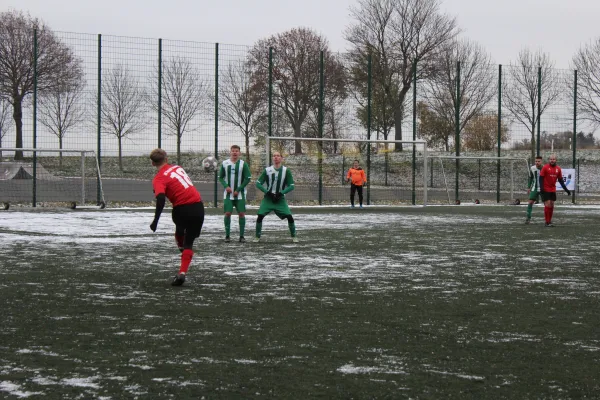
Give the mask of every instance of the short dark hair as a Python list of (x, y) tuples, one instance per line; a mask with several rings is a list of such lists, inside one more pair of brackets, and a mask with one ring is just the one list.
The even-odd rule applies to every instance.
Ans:
[(233, 148), (240, 150), (241, 152), (241, 149), (239, 145), (235, 145), (235, 144), (231, 146), (230, 149), (231, 150), (235, 149)]
[(352, 162), (356, 162), (360, 163), (361, 162), (357, 159), (356, 159)]
[(538, 159), (542, 160), (544, 158), (541, 156), (536, 156), (535, 159), (537, 160)]
[(165, 150), (159, 148), (155, 148), (157, 149), (152, 150), (149, 157), (152, 161), (152, 162), (156, 164), (160, 164), (164, 162), (167, 158), (167, 154)]

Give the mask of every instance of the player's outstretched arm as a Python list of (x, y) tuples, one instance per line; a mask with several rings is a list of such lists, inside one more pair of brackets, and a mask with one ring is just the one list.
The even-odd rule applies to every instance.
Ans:
[(159, 219), (164, 208), (166, 201), (166, 196), (164, 193), (160, 193), (156, 198), (156, 203), (155, 216), (153, 221), (150, 226), (150, 229), (154, 232), (156, 231)]
[(570, 196), (571, 194), (570, 190), (567, 187), (564, 182), (564, 180), (563, 178), (559, 178), (558, 180), (561, 186), (566, 193)]

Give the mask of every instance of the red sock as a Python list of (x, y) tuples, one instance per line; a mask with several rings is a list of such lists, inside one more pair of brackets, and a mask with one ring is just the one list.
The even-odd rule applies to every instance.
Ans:
[(552, 222), (553, 212), (554, 208), (552, 207), (550, 207), (548, 213), (549, 217), (548, 215), (548, 223), (551, 223)]
[(178, 248), (182, 248), (184, 243), (184, 236), (181, 236), (175, 235), (175, 238)]
[(546, 206), (544, 206), (544, 214), (545, 222), (548, 223), (549, 223), (549, 208)]
[(190, 264), (194, 253), (193, 250), (189, 249), (184, 249), (181, 256), (181, 264), (179, 273), (187, 273)]

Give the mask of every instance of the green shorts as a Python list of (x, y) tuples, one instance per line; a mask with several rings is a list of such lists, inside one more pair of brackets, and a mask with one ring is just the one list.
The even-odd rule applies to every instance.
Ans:
[(224, 211), (225, 213), (229, 212), (233, 212), (233, 208), (235, 207), (235, 208), (239, 215), (239, 213), (245, 213), (246, 211), (245, 200), (241, 199), (236, 200), (224, 199), (223, 201), (224, 207)]
[(535, 201), (539, 200), (539, 192), (535, 190), (531, 190), (529, 194), (529, 200), (533, 200)]
[(269, 198), (265, 197), (261, 202), (257, 215), (266, 215), (270, 213), (270, 212), (274, 212), (281, 220), (292, 214), (285, 199), (282, 199), (275, 203)]

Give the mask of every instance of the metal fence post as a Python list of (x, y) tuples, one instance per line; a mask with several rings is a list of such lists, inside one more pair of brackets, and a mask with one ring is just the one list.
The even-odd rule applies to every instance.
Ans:
[[(413, 134), (413, 141), (416, 141), (417, 127), (416, 121), (417, 115), (417, 63), (415, 59), (412, 66), (413, 82), (413, 128), (412, 126)], [(412, 205), (416, 205), (416, 147), (413, 142), (412, 161)], [(425, 181), (426, 183), (426, 176)]]
[(542, 70), (541, 65), (538, 69), (538, 86), (537, 109), (537, 131), (536, 156), (541, 156), (541, 142), (540, 144), (541, 138), (541, 95), (542, 97), (541, 88)]
[[(574, 99), (573, 108), (573, 128), (572, 151), (572, 167), (574, 168), (576, 167), (577, 139), (577, 83), (578, 85), (577, 78), (577, 70), (574, 70), (574, 91), (573, 95)], [(574, 187), (572, 198), (572, 203), (575, 204), (576, 200), (576, 194), (577, 190)], [(580, 180), (579, 173), (576, 176), (576, 182)]]
[[(318, 126), (319, 138), (323, 139), (324, 111), (324, 54), (323, 50), (320, 51), (319, 70), (319, 93)], [(318, 190), (319, 205), (322, 205), (323, 187), (323, 154), (322, 143), (321, 140), (318, 144), (318, 171), (319, 175)]]
[[(37, 69), (38, 55), (38, 33), (37, 29), (34, 29), (33, 36), (33, 139), (33, 148), (37, 149), (37, 101), (38, 73)], [(34, 150), (33, 155), (33, 161), (32, 200), (32, 206), (36, 208), (37, 198), (37, 154)]]
[[(214, 95), (215, 107), (214, 111), (215, 113), (214, 138), (215, 158), (218, 162), (219, 159), (218, 154), (218, 131), (219, 113), (218, 115), (219, 107), (219, 43), (215, 43), (215, 91)], [(214, 205), (216, 209), (218, 206), (218, 180), (217, 178), (220, 168), (216, 167), (214, 174)]]
[[(102, 108), (101, 104), (102, 88), (102, 35), (98, 33), (97, 40), (97, 156), (98, 168), (100, 172), (102, 167), (101, 148), (101, 132), (102, 114), (101, 116)], [(97, 204), (100, 204), (102, 200), (101, 195), (101, 179), (99, 174), (97, 177)]]
[(157, 147), (160, 148), (162, 147), (162, 40), (163, 39), (159, 38), (158, 43), (158, 100), (158, 116), (157, 114), (158, 120), (158, 130), (157, 135), (158, 133)]
[[(273, 89), (273, 47), (269, 47), (268, 62), (268, 137), (272, 137), (272, 123)], [(266, 151), (266, 155), (265, 166), (269, 166), (271, 157), (271, 149), (270, 144)]]
[[(498, 105), (497, 128), (497, 157), (501, 157), (501, 151), (502, 129), (502, 66), (500, 63), (498, 71)], [(500, 179), (501, 171), (501, 161), (497, 159), (497, 176), (496, 197), (497, 203), (500, 203), (500, 187), (501, 183)]]
[[(372, 100), (372, 56), (369, 52), (367, 60), (367, 140), (371, 140), (372, 106), (371, 108)], [(367, 141), (367, 183), (368, 181), (367, 190), (367, 205), (371, 205), (370, 196), (371, 180), (370, 176), (371, 166), (371, 143)]]
[[(456, 95), (455, 118), (455, 149), (456, 157), (460, 157), (460, 98), (461, 94), (460, 83), (460, 61), (457, 61), (456, 68)], [(455, 200), (459, 200), (459, 178), (460, 160), (457, 158), (455, 162)]]

